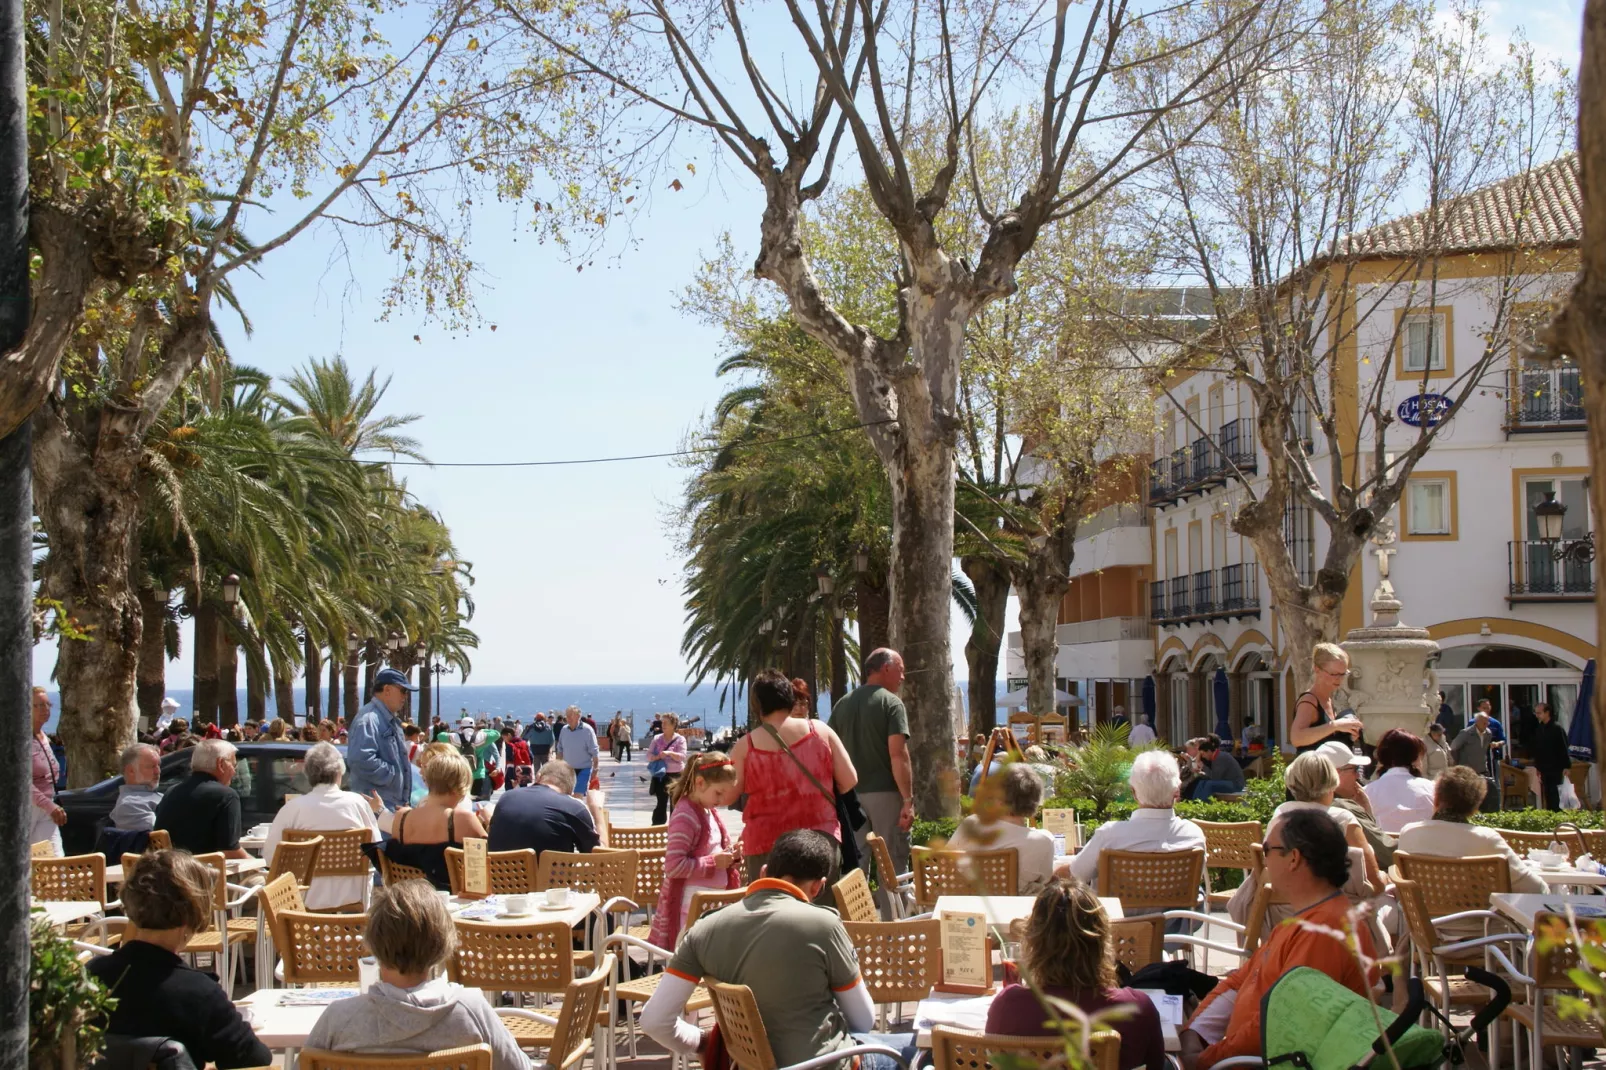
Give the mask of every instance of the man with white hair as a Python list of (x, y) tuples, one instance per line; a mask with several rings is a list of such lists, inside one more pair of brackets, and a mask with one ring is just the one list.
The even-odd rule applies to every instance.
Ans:
[[(1146, 714), (1135, 714), (1133, 720), (1133, 725), (1129, 734), (1129, 745), (1134, 747), (1145, 746), (1154, 742), (1157, 738), (1154, 729), (1148, 725)], [(1117, 706), (1118, 711), (1122, 708)]]
[[(344, 761), (336, 746), (322, 741), (307, 751), (302, 768), (308, 790), (287, 802), (275, 817), (263, 844), (263, 857), (270, 865), (286, 829), (325, 831), (369, 829), (369, 840), (378, 838), (376, 819), (370, 803), (358, 794), (340, 788), (346, 770)], [(368, 880), (365, 876), (327, 877), (314, 877), (304, 898), (307, 909), (324, 910), (355, 905), (360, 909)]]
[(229, 787), (234, 778), (238, 761), (235, 745), (220, 739), (207, 739), (190, 749), (190, 774), (163, 796), (156, 810), (154, 828), (169, 832), (173, 847), (197, 854), (220, 852), (231, 858), (246, 858), (246, 852), (240, 847), (241, 811), (239, 795)]
[(1142, 753), (1135, 759), (1128, 780), (1139, 807), (1128, 820), (1102, 824), (1078, 853), (1057, 867), (1059, 875), (1069, 874), (1094, 887), (1097, 883), (1099, 855), (1105, 850), (1153, 852), (1185, 851), (1205, 847), (1205, 835), (1194, 822), (1175, 816), (1173, 806), (1180, 793), (1180, 771), (1175, 757), (1167, 752), (1155, 750)]
[(160, 755), (155, 746), (136, 742), (123, 750), (120, 759), (124, 782), (119, 788), (118, 798), (109, 815), (110, 826), (120, 831), (150, 831), (154, 825), (157, 807), (162, 799), (158, 789), (161, 774)]

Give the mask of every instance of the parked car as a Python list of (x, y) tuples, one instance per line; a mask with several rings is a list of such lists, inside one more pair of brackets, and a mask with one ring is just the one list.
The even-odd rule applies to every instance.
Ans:
[[(313, 744), (286, 742), (236, 744), (239, 762), (231, 788), (240, 796), (242, 830), (271, 821), (284, 804), (286, 794), (304, 794), (309, 787), (302, 770), (305, 754)], [(68, 855), (92, 852), (98, 835), (116, 801), (124, 778), (117, 776), (88, 787), (62, 792), (56, 798), (69, 817), (62, 829), (63, 848)], [(191, 748), (162, 755), (160, 789), (164, 792), (188, 775)]]

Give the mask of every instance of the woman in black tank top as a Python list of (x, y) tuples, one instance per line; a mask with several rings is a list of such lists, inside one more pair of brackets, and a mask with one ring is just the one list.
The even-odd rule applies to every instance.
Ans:
[(1329, 739), (1335, 738), (1352, 743), (1360, 737), (1362, 723), (1355, 719), (1337, 719), (1332, 708), (1332, 695), (1343, 685), (1349, 670), (1349, 656), (1336, 644), (1320, 643), (1313, 650), (1313, 677), (1311, 689), (1301, 694), (1296, 703), (1294, 717), (1290, 726), (1289, 741), (1299, 754), (1314, 750)]

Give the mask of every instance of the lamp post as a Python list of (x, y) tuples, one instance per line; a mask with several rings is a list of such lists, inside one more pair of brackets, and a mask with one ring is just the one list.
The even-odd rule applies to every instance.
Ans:
[(348, 721), (354, 718), (359, 709), (358, 694), (358, 684), (359, 670), (358, 653), (363, 642), (355, 631), (349, 631), (346, 641), (347, 658), (344, 670), (344, 690), (345, 710)]
[(1564, 503), (1557, 501), (1554, 491), (1545, 491), (1545, 500), (1536, 504), (1533, 509), (1542, 542), (1550, 543), (1553, 560), (1586, 564), (1595, 558), (1593, 531), (1588, 532), (1581, 538), (1571, 540), (1564, 538), (1565, 516), (1568, 508)]
[(437, 711), (444, 709), (444, 694), (442, 688), (442, 677), (451, 673), (455, 670), (443, 661), (437, 653), (432, 665), (425, 665), (425, 672), (434, 674), (434, 686), (435, 706)]

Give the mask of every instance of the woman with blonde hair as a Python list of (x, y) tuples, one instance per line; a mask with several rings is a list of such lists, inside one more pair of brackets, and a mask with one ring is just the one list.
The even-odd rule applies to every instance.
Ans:
[[(1116, 1007), (1125, 1009), (1108, 1024), (1121, 1035), (1119, 1070), (1164, 1070), (1167, 1064), (1159, 1015), (1148, 996), (1136, 990), (1117, 986), (1110, 922), (1093, 890), (1079, 881), (1055, 880), (1037, 895), (1024, 935), (1019, 965), (1025, 977), (1045, 995), (1070, 1002), (1089, 1014)], [(1048, 1023), (1061, 1016), (1024, 984), (1008, 984), (995, 997), (986, 1016), (986, 1034), (1025, 1037), (1055, 1035), (1060, 1031)]]
[[(380, 829), (392, 835), (383, 848), (390, 861), (422, 870), (437, 889), (448, 891), (450, 887), (444, 853), (448, 847), (460, 847), (465, 838), (485, 838), (487, 834), (470, 805), (465, 804), (473, 783), (473, 771), (464, 757), (444, 745), (449, 752), (426, 755), (421, 774), (429, 794), (415, 806), (405, 807), (391, 815), (382, 813), (378, 823)], [(378, 814), (382, 806), (375, 794), (368, 799)]]
[(275, 718), (268, 724), (267, 741), (272, 742), (284, 742), (287, 738), (287, 724), (282, 718)]
[(1332, 707), (1332, 696), (1345, 682), (1350, 668), (1349, 655), (1335, 643), (1318, 643), (1312, 653), (1313, 673), (1311, 687), (1296, 699), (1295, 718), (1289, 730), (1289, 741), (1300, 754), (1312, 751), (1329, 739), (1347, 734), (1352, 742), (1359, 738), (1363, 727), (1358, 718), (1338, 718)]
[[(1337, 768), (1327, 754), (1314, 752), (1298, 755), (1285, 771), (1285, 785), (1293, 800), (1280, 804), (1273, 812), (1272, 819), (1291, 811), (1301, 809), (1323, 809), (1339, 824), (1349, 847), (1360, 850), (1364, 859), (1364, 870), (1351, 869), (1351, 882), (1345, 890), (1353, 898), (1364, 898), (1380, 892), (1386, 885), (1375, 855), (1355, 815), (1333, 804), (1339, 781)], [(1362, 888), (1356, 879), (1363, 873), (1370, 890)]]

